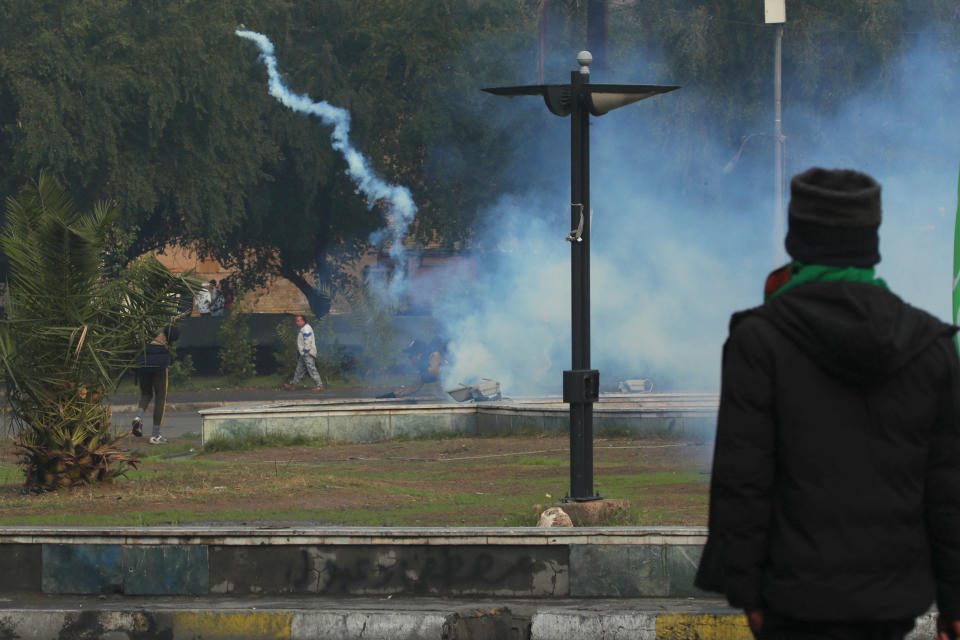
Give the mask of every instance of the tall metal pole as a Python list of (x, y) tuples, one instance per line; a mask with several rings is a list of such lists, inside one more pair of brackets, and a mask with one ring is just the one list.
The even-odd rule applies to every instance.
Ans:
[(782, 132), (782, 53), (783, 23), (777, 25), (775, 44), (774, 72), (775, 130), (775, 185), (774, 208), (773, 242), (775, 263), (783, 262), (785, 258), (783, 246), (784, 228), (784, 212), (783, 208), (784, 196), (784, 138)]
[(590, 200), (589, 123), (590, 115), (603, 115), (612, 110), (655, 95), (675, 90), (677, 86), (604, 84), (592, 84), (589, 77), (593, 54), (582, 50), (577, 56), (579, 70), (572, 73), (570, 85), (535, 85), (489, 88), (483, 91), (507, 97), (534, 95), (542, 96), (549, 110), (556, 116), (571, 116), (571, 232), (565, 237), (571, 244), (571, 316), (572, 368), (563, 372), (563, 402), (569, 404), (571, 494), (564, 500), (583, 501), (601, 499), (593, 490), (593, 404), (599, 401), (599, 372), (590, 368)]
[(588, 96), (589, 62), (571, 74), (571, 229), (579, 231), (571, 242), (571, 293), (572, 363), (571, 380), (564, 383), (577, 388), (575, 393), (564, 392), (569, 399), (570, 424), (571, 498), (578, 500), (593, 498), (593, 439), (592, 434), (593, 400), (586, 388), (595, 384), (587, 373), (590, 369), (590, 271), (589, 116)]

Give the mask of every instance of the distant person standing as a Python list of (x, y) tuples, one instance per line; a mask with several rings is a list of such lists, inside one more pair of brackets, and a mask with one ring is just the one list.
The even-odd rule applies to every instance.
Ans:
[(220, 287), (223, 298), (223, 307), (226, 313), (230, 312), (235, 296), (232, 285), (229, 279), (224, 279), (220, 281)]
[(939, 639), (956, 638), (960, 627), (960, 364), (953, 338), (958, 329), (902, 301), (873, 271), (880, 258), (881, 187), (873, 178), (857, 171), (813, 168), (792, 178), (786, 250), (794, 260), (767, 276), (764, 305), (734, 314), (723, 350), (720, 399), (710, 492), (709, 535), (694, 583), (702, 589), (724, 593), (731, 606), (745, 610), (750, 629), (759, 640), (893, 640), (903, 638), (935, 600), (939, 611)]
[(132, 423), (132, 434), (137, 437), (142, 437), (143, 433), (142, 427), (143, 415), (152, 400), (154, 405), (151, 436), (149, 440), (150, 444), (163, 444), (168, 441), (160, 432), (164, 416), (168, 385), (168, 369), (171, 360), (170, 347), (180, 333), (175, 327), (169, 327), (155, 337), (135, 361), (134, 370), (140, 391), (140, 399)]
[(297, 350), (298, 360), (294, 376), (290, 383), (286, 384), (285, 389), (294, 390), (305, 374), (309, 373), (315, 384), (314, 391), (323, 391), (324, 387), (316, 366), (316, 359), (318, 354), (315, 342), (315, 338), (311, 326), (307, 323), (302, 315), (296, 315), (296, 323), (299, 329), (297, 337)]
[(211, 280), (209, 284), (210, 288), (211, 303), (210, 305), (211, 315), (217, 317), (223, 316), (225, 312), (225, 302), (222, 290), (218, 288), (216, 280)]
[(211, 307), (212, 299), (210, 289), (207, 287), (210, 285), (204, 285), (199, 290), (196, 297), (196, 305), (199, 316), (209, 316), (211, 312)]

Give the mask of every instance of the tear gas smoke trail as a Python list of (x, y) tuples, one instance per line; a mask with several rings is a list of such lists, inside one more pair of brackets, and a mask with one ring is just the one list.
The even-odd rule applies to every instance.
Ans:
[(350, 115), (347, 110), (332, 105), (325, 101), (315, 102), (306, 95), (295, 95), (284, 83), (278, 71), (272, 43), (265, 35), (250, 30), (236, 29), (235, 34), (256, 43), (261, 52), (259, 58), (267, 68), (270, 94), (285, 106), (295, 111), (318, 117), (324, 124), (334, 127), (331, 135), (333, 148), (341, 153), (347, 164), (347, 174), (356, 185), (358, 191), (365, 195), (370, 206), (384, 199), (388, 204), (387, 216), (388, 225), (370, 236), (371, 243), (380, 246), (387, 240), (391, 241), (389, 253), (396, 265), (385, 292), (378, 293), (385, 294), (388, 302), (395, 304), (407, 288), (407, 273), (404, 244), (407, 231), (415, 216), (417, 208), (408, 189), (402, 186), (389, 184), (375, 174), (366, 158), (352, 144), (349, 137)]

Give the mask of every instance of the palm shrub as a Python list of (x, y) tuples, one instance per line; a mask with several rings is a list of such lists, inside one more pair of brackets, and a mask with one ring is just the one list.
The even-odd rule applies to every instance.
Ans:
[(14, 441), (27, 490), (40, 491), (112, 479), (137, 463), (119, 447), (120, 436), (112, 433), (108, 396), (138, 353), (182, 312), (180, 301), (194, 295), (200, 284), (196, 279), (171, 273), (152, 256), (143, 257), (119, 272), (104, 250), (117, 210), (101, 203), (88, 214), (79, 213), (64, 190), (51, 176), (41, 173), (36, 183), (24, 187), (16, 197), (7, 200), (7, 218), (0, 236), (0, 245), (10, 261), (6, 318), (0, 320), (0, 374), (6, 387)]

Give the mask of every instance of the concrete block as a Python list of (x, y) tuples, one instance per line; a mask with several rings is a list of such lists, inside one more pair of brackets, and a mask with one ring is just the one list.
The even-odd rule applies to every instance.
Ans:
[(664, 547), (660, 545), (570, 545), (570, 595), (576, 597), (631, 597), (666, 596), (669, 592), (669, 581), (666, 568)]
[(4, 576), (0, 582), (0, 591), (7, 592), (39, 592), (41, 588), (42, 562), (42, 544), (18, 544), (0, 544), (0, 576)]
[(345, 638), (362, 638), (366, 640), (439, 640), (452, 637), (445, 632), (447, 627), (447, 615), (435, 612), (362, 611), (320, 611), (298, 612), (293, 616), (290, 636), (291, 640), (341, 640)]
[(329, 438), (334, 441), (351, 442), (376, 442), (390, 439), (390, 415), (381, 413), (355, 413), (347, 415), (342, 415), (336, 420), (331, 421), (329, 429)]
[(130, 545), (123, 547), (124, 593), (130, 595), (205, 595), (208, 591), (208, 576), (207, 547), (203, 545)]
[(122, 593), (123, 585), (122, 554), (120, 545), (63, 544), (44, 544), (42, 552), (42, 589), (45, 594), (95, 594)]
[(253, 606), (249, 610), (241, 611), (196, 610), (178, 611), (172, 615), (172, 638), (177, 639), (200, 639), (207, 640), (243, 638), (245, 640), (264, 640), (287, 639), (291, 637), (291, 629), (294, 612), (280, 609), (266, 610), (257, 610)]
[(47, 611), (43, 610), (31, 611), (20, 610), (16, 611), (0, 611), (0, 638), (58, 638), (66, 622), (68, 614), (64, 611)]
[(586, 611), (542, 610), (533, 614), (531, 622), (530, 640), (569, 640), (573, 638), (593, 638), (605, 640), (657, 640), (656, 615), (643, 613), (628, 614), (609, 612)]
[(658, 615), (656, 621), (656, 637), (674, 640), (755, 640), (747, 624), (746, 618), (742, 612), (707, 613), (693, 612), (665, 612)]
[(311, 593), (315, 582), (310, 575), (311, 558), (308, 547), (296, 546), (212, 546), (208, 548), (210, 592), (218, 594), (270, 594)]
[(330, 419), (328, 415), (306, 415), (296, 417), (289, 417), (279, 420), (262, 419), (263, 429), (266, 434), (274, 433), (293, 436), (301, 435), (313, 438), (330, 438)]
[(202, 427), (203, 442), (220, 438), (229, 439), (246, 437), (252, 435), (264, 435), (265, 431), (263, 420), (256, 417), (232, 416), (203, 417)]
[(715, 596), (697, 588), (693, 584), (699, 562), (703, 552), (703, 545), (666, 545), (667, 571), (669, 581), (669, 597), (695, 597), (700, 596), (715, 597)]
[(66, 626), (69, 617), (75, 617), (75, 615), (64, 611), (34, 610), (22, 610), (0, 610), (0, 638), (8, 639), (56, 639), (62, 637), (61, 633)]
[(467, 434), (476, 434), (477, 412), (463, 413), (449, 413), (437, 412), (421, 414), (408, 413), (394, 414), (392, 418), (392, 438), (414, 437), (438, 434), (460, 433)]
[(518, 430), (529, 430), (551, 432), (569, 430), (569, 414), (562, 412), (556, 412), (549, 414), (538, 412), (523, 412), (489, 411), (482, 408), (478, 411), (477, 422), (477, 433), (482, 436), (488, 436), (512, 433)]

